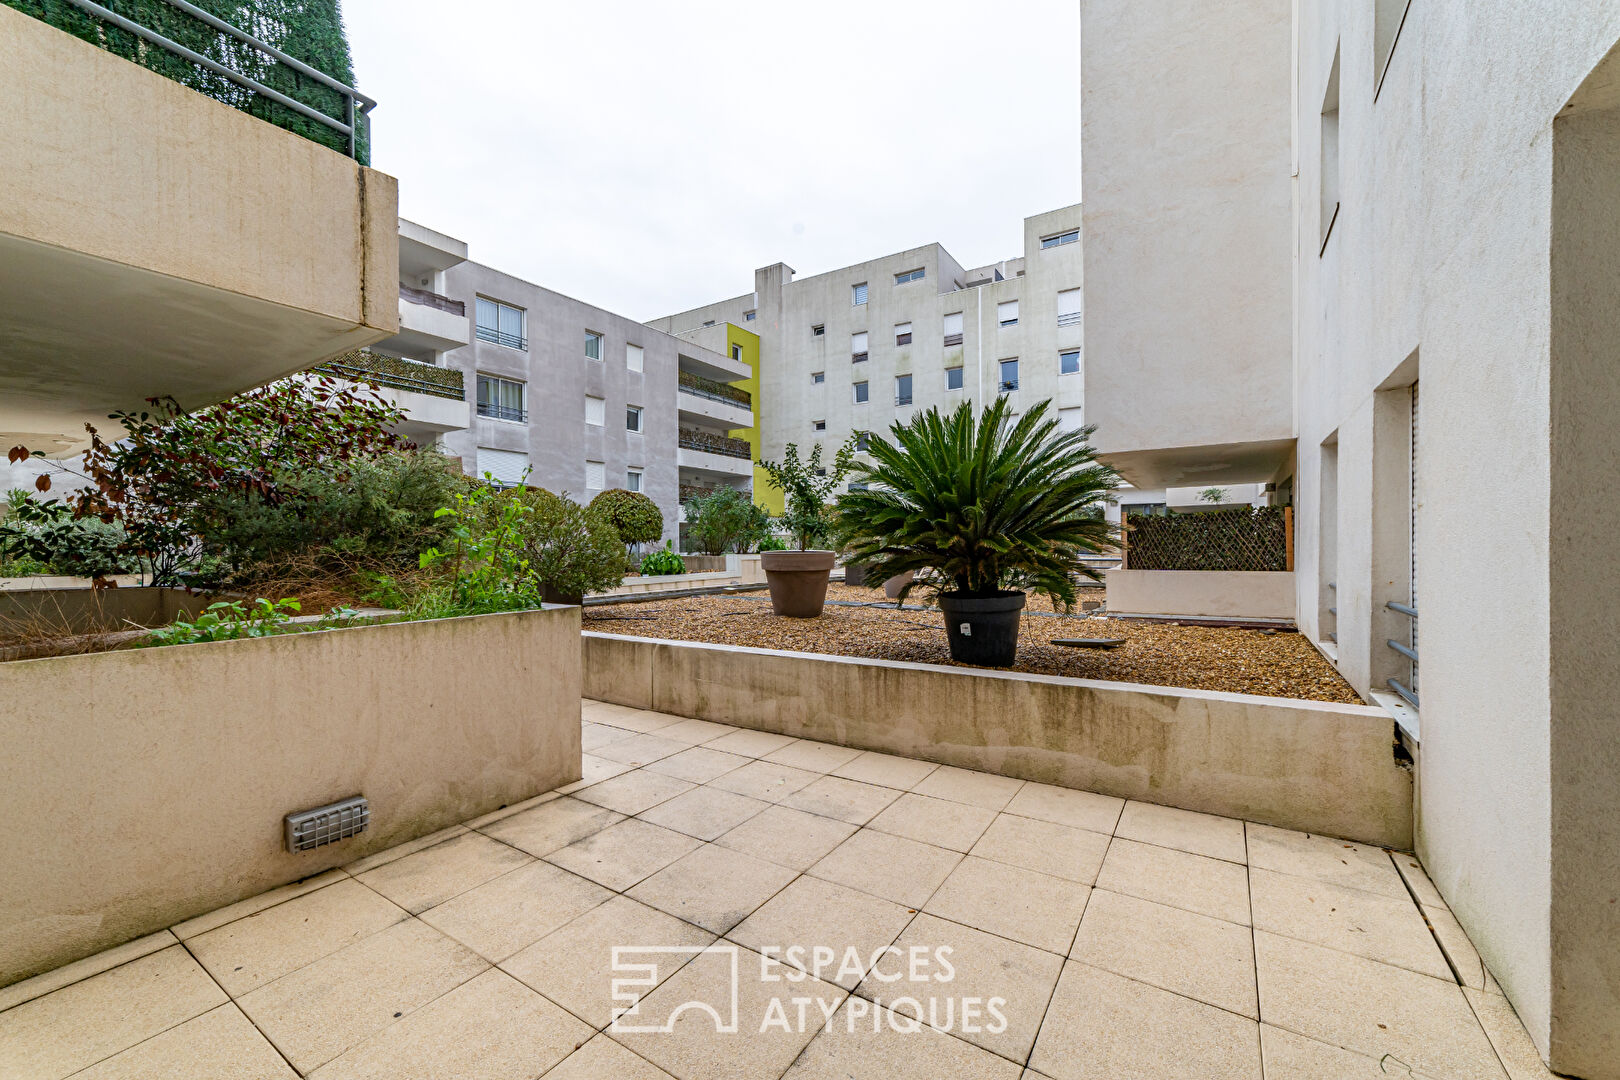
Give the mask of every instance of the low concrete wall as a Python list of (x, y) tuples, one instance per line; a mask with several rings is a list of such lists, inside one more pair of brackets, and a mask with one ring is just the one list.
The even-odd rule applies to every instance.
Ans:
[(1155, 802), (1403, 849), (1412, 844), (1412, 782), (1393, 757), (1393, 721), (1378, 708), (1246, 695), (639, 638), (588, 632), (583, 635), (584, 695), (613, 703), (913, 757), (1046, 783)]
[(81, 633), (97, 630), (113, 631), (165, 625), (181, 617), (192, 618), (217, 598), (210, 595), (163, 587), (121, 587), (108, 589), (64, 588), (21, 589), (0, 591), (0, 633), (25, 623), (58, 628), (67, 633)]
[[(578, 607), (383, 625), (255, 639), (0, 663), (0, 976), (0, 986), (269, 889), (552, 789), (580, 777)], [(372, 826), (361, 836), (297, 855), (284, 851), (282, 816), (360, 793), (371, 801)]]
[(1293, 620), (1296, 613), (1293, 572), (1253, 572), (1122, 570), (1105, 571), (1108, 609), (1115, 613), (1217, 616)]

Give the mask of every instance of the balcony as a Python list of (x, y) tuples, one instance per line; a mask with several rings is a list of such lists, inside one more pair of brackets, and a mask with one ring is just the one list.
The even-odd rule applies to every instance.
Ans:
[(727, 437), (704, 431), (691, 429), (681, 429), (679, 433), (679, 447), (746, 460), (752, 460), (752, 449), (746, 440)]
[(467, 345), (471, 339), (464, 303), (426, 290), (399, 285), (400, 332), (390, 345), (406, 353), (438, 353)]
[(716, 481), (724, 482), (739, 477), (753, 477), (752, 450), (747, 440), (733, 438), (698, 429), (680, 428), (678, 440), (678, 461), (682, 483), (713, 486)]
[(678, 372), (678, 410), (687, 421), (722, 424), (731, 428), (750, 428), (754, 426), (751, 395), (746, 391), (684, 369)]
[(402, 299), (414, 304), (427, 306), (460, 317), (465, 317), (465, 303), (424, 289), (417, 289), (401, 285), (399, 292)]
[(751, 409), (751, 395), (747, 391), (683, 370), (678, 373), (678, 383), (680, 391), (717, 401), (737, 404), (746, 409)]
[(468, 427), (468, 410), (465, 398), (464, 374), (460, 369), (443, 367), (363, 349), (346, 354), (313, 369), (317, 372), (374, 385), (385, 399), (405, 411), (407, 418), (398, 429), (409, 437), (430, 436)]

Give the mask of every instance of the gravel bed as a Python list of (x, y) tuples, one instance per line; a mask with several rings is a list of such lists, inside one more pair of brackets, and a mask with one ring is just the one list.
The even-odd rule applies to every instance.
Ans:
[[(1362, 700), (1313, 646), (1299, 634), (1246, 629), (1146, 624), (1133, 620), (1071, 617), (1022, 619), (1017, 671), (1082, 678), (1359, 704)], [(584, 610), (585, 629), (616, 634), (956, 666), (949, 656), (940, 614), (933, 609), (919, 611), (874, 607), (828, 606), (818, 620), (775, 617), (764, 594), (683, 598), (643, 604), (604, 604)], [(1080, 649), (1051, 645), (1052, 638), (1123, 637), (1127, 643), (1116, 649)], [(883, 593), (833, 584), (828, 599), (872, 600)]]

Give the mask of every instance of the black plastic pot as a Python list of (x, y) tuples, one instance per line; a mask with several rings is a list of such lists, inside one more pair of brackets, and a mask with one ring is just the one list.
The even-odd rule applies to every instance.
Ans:
[(865, 564), (850, 563), (844, 566), (844, 584), (851, 586), (860, 586), (865, 583), (866, 569)]
[(1021, 591), (1010, 591), (994, 595), (972, 597), (957, 593), (940, 593), (938, 602), (945, 618), (947, 637), (952, 658), (959, 662), (983, 666), (1008, 667), (1015, 663), (1021, 609), (1026, 605), (1026, 594)]

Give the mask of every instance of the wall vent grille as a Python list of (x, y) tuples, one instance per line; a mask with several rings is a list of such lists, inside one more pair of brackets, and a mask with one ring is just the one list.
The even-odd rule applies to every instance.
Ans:
[(354, 796), (331, 804), (287, 815), (284, 820), (286, 845), (289, 852), (307, 851), (359, 834), (369, 826), (369, 803), (363, 796)]

